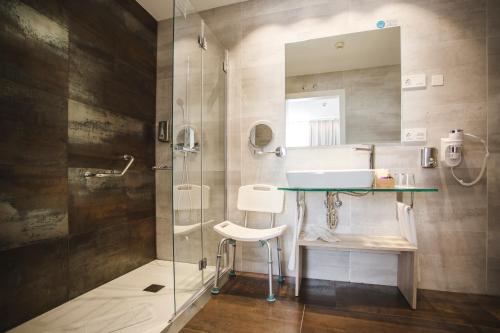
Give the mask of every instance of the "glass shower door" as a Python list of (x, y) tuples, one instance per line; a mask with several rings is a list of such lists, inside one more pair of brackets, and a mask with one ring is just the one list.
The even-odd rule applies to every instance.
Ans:
[(210, 196), (204, 199), (204, 208), (202, 212), (202, 218), (203, 222), (202, 235), (203, 256), (207, 259), (207, 266), (203, 272), (203, 282), (207, 282), (214, 276), (216, 255), (218, 243), (221, 237), (213, 230), (213, 226), (225, 220), (225, 137), (226, 88), (225, 57), (225, 50), (209, 27), (202, 22), (202, 28), (206, 43), (206, 47), (202, 53), (202, 122), (203, 126), (202, 157), (202, 185), (209, 190)]
[(202, 152), (201, 148), (202, 138), (202, 54), (197, 42), (200, 26), (200, 17), (196, 14), (186, 15), (185, 2), (176, 1), (174, 23), (174, 66), (172, 126), (173, 134), (173, 222), (175, 298), (176, 312), (203, 286), (202, 272), (199, 268), (199, 264), (202, 257), (202, 231), (201, 227), (202, 195), (206, 191), (202, 185)]
[(224, 69), (225, 50), (210, 29), (206, 26), (201, 17), (187, 0), (177, 0), (174, 21), (174, 71), (173, 94), (173, 178), (174, 264), (176, 312), (190, 299), (214, 276), (217, 247), (220, 236), (213, 231), (214, 225), (225, 220), (225, 141), (226, 79)]

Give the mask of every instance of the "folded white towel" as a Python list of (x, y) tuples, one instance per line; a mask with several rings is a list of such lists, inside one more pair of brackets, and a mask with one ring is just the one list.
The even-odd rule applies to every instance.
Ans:
[(301, 201), (299, 205), (298, 218), (296, 226), (295, 226), (292, 246), (292, 250), (291, 250), (288, 264), (288, 268), (291, 272), (295, 270), (296, 258), (297, 253), (296, 252), (297, 247), (297, 242), (300, 235), (305, 214), (305, 205), (303, 201)]
[(401, 236), (407, 239), (413, 245), (417, 246), (417, 240), (415, 220), (414, 213), (413, 209), (409, 206), (400, 202), (396, 202), (397, 217), (400, 228)]
[(307, 226), (305, 229), (304, 236), (304, 240), (310, 241), (314, 241), (320, 239), (326, 242), (338, 242), (339, 238), (336, 237), (331, 230), (325, 227), (312, 225), (311, 226)]

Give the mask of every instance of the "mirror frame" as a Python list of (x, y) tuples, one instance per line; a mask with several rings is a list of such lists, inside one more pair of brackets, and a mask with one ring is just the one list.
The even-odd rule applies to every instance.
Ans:
[[(248, 142), (248, 145), (254, 150), (264, 150), (264, 148), (270, 145), (273, 141), (275, 137), (275, 133), (274, 128), (270, 122), (266, 120), (260, 120), (255, 122), (249, 127), (247, 138)], [(268, 126), (271, 130), (271, 138), (269, 142), (269, 143), (264, 146), (260, 147), (258, 147), (252, 142), (251, 138), (252, 132), (257, 125), (264, 125)]]

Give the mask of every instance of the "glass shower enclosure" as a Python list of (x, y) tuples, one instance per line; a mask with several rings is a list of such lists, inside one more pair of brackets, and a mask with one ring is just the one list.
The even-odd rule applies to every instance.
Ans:
[(175, 0), (173, 27), (173, 73), (172, 96), (172, 191), (173, 251), (175, 294), (175, 308), (177, 313), (197, 295), (214, 277), (217, 246), (220, 238), (213, 230), (213, 226), (225, 220), (226, 211), (226, 164), (225, 155), (226, 79), (225, 67), (226, 51), (194, 7), (187, 1)]

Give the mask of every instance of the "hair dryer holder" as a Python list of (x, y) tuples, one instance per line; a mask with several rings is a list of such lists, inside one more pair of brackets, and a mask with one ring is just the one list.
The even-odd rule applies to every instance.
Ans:
[(461, 163), (462, 159), (463, 140), (458, 139), (442, 138), (441, 141), (441, 161), (445, 163), (448, 167), (456, 167)]
[(441, 160), (446, 165), (450, 167), (456, 167), (461, 163), (462, 159), (462, 153), (464, 138), (464, 131), (461, 129), (451, 129), (447, 138), (441, 138)]
[[(475, 135), (468, 133), (464, 133), (464, 131), (460, 129), (454, 129), (449, 132), (448, 138), (441, 138), (441, 161), (451, 168), (451, 174), (460, 185), (468, 187), (477, 184), (483, 176), (486, 170), (489, 154), (487, 142), (483, 139)], [(481, 142), (483, 144), (485, 152), (481, 169), (478, 176), (474, 180), (467, 182), (455, 175), (454, 168), (458, 166), (462, 161), (462, 152), (464, 141), (464, 136), (468, 137)]]

